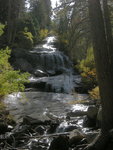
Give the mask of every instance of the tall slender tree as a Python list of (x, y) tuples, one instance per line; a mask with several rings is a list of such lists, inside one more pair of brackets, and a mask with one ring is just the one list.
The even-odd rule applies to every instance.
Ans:
[(106, 150), (106, 147), (109, 141), (109, 132), (113, 127), (113, 58), (112, 60), (113, 53), (113, 49), (111, 41), (112, 39), (111, 28), (107, 0), (103, 0), (103, 9), (104, 13), (102, 13), (101, 4), (100, 5), (100, 0), (88, 0), (89, 6), (89, 15), (91, 23), (92, 34), (93, 40), (94, 49), (94, 53), (96, 65), (98, 80), (100, 91), (102, 107), (102, 123), (100, 135), (86, 148), (84, 149), (93, 150)]
[(8, 44), (9, 44), (13, 43), (15, 38), (16, 32), (16, 28), (17, 22), (21, 12), (21, 10), (23, 6), (23, 3), (25, 7), (25, 0), (8, 0), (8, 7), (7, 22), (7, 38)]

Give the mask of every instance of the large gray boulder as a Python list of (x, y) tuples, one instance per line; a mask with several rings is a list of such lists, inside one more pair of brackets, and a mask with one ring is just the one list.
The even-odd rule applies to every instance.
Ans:
[(87, 113), (88, 118), (93, 119), (95, 119), (97, 115), (98, 111), (98, 109), (94, 104), (93, 106), (89, 106)]
[(29, 73), (33, 72), (33, 66), (25, 59), (21, 58), (17, 58), (13, 64), (13, 65), (16, 70), (20, 70), (24, 72), (31, 72)]

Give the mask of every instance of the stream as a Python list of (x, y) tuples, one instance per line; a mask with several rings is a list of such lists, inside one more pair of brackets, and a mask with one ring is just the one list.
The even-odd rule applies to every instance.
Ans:
[[(69, 132), (78, 129), (84, 133), (90, 132), (89, 128), (83, 127), (83, 122), (89, 106), (90, 105), (94, 106), (89, 101), (89, 96), (86, 94), (80, 94), (74, 91), (79, 85), (81, 81), (81, 77), (72, 69), (73, 64), (72, 63), (67, 56), (54, 47), (54, 42), (57, 38), (54, 36), (49, 36), (44, 40), (43, 44), (38, 45), (28, 52), (32, 62), (29, 61), (30, 65), (33, 66), (32, 73), (31, 77), (29, 79), (30, 83), (26, 85), (26, 89), (25, 92), (14, 93), (7, 96), (4, 100), (5, 104), (7, 104), (7, 108), (14, 118), (19, 126), (25, 120), (26, 116), (35, 120), (38, 120), (44, 123), (46, 121), (52, 121), (52, 125), (55, 124), (59, 124), (55, 127), (53, 132), (48, 132), (48, 126), (50, 129), (51, 124), (43, 126), (41, 125), (40, 132), (44, 126), (44, 132), (42, 135), (62, 133)], [(50, 149), (51, 150), (50, 145), (52, 138), (42, 138), (41, 145), (36, 138), (32, 138), (28, 140), (25, 145), (25, 139), (24, 142), (15, 146), (16, 147), (21, 147), (21, 149), (35, 150), (35, 149), (39, 150), (43, 150)], [(39, 136), (38, 130), (37, 128), (37, 132), (35, 132), (31, 135), (31, 130), (27, 134), (32, 136)], [(27, 56), (25, 62), (31, 60)], [(83, 103), (77, 103), (77, 101), (83, 101)], [(25, 64), (19, 67), (21, 69)], [(53, 147), (52, 150), (56, 150)], [(18, 59), (23, 59), (22, 57)], [(15, 64), (17, 65), (17, 61)], [(39, 123), (37, 126), (39, 127)]]

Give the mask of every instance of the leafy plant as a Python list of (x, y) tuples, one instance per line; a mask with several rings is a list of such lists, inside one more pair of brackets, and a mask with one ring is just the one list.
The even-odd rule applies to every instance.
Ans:
[(81, 60), (77, 66), (77, 67), (81, 73), (82, 78), (82, 82), (84, 86), (84, 87), (86, 90), (90, 89), (91, 91), (91, 89), (96, 87), (97, 85), (97, 81), (96, 72), (94, 58), (93, 52), (93, 48), (91, 46), (87, 51), (87, 55), (85, 59)]
[(48, 30), (46, 29), (41, 29), (39, 32), (40, 40), (43, 40), (46, 36), (47, 38), (48, 32)]
[(98, 86), (96, 87), (90, 91), (89, 92), (91, 98), (97, 100), (99, 100), (100, 99), (99, 88)]
[(0, 36), (4, 33), (3, 30), (5, 27), (6, 26), (0, 23)]
[(17, 71), (13, 70), (13, 69), (9, 62), (8, 61), (8, 60), (10, 56), (11, 50), (9, 50), (8, 46), (5, 50), (1, 49), (3, 50), (0, 50), (0, 97), (4, 97), (3, 96), (13, 92), (23, 91), (24, 89), (24, 83), (27, 82), (28, 82), (28, 79), (29, 75), (30, 74), (26, 73), (21, 74), (20, 71)]
[(16, 39), (17, 44), (17, 48), (18, 47), (26, 49), (31, 49), (33, 46), (33, 36), (31, 32), (25, 31), (20, 31), (17, 35), (17, 41)]

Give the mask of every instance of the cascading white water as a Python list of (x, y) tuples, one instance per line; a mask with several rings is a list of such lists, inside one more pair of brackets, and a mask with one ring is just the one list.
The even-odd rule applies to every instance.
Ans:
[(64, 69), (64, 70), (68, 68), (69, 69), (71, 69), (72, 65), (72, 63), (66, 55), (65, 55), (61, 52), (56, 49), (53, 44), (56, 39), (56, 37), (54, 36), (49, 36), (51, 37), (47, 37), (44, 41), (44, 44), (41, 44), (37, 46), (31, 51), (30, 51), (31, 53), (36, 55), (37, 56), (36, 61), (37, 59), (37, 64), (38, 68), (40, 66), (43, 70), (50, 71), (50, 70), (55, 72), (59, 70)]
[[(30, 52), (35, 55), (37, 56), (37, 65), (35, 73), (35, 76), (38, 71), (39, 73), (39, 70), (45, 71), (48, 75), (47, 77), (39, 78), (30, 78), (30, 82), (31, 81), (39, 83), (41, 82), (45, 83), (45, 89), (43, 90), (50, 92), (48, 91), (54, 92), (63, 93), (69, 93), (74, 89), (74, 85), (72, 71), (72, 63), (66, 55), (65, 55), (57, 49), (54, 47), (54, 43), (56, 39), (56, 37), (54, 36), (48, 36), (44, 41), (44, 43), (37, 46), (31, 51)], [(51, 76), (52, 74), (52, 78)], [(54, 74), (54, 78), (53, 76)]]

